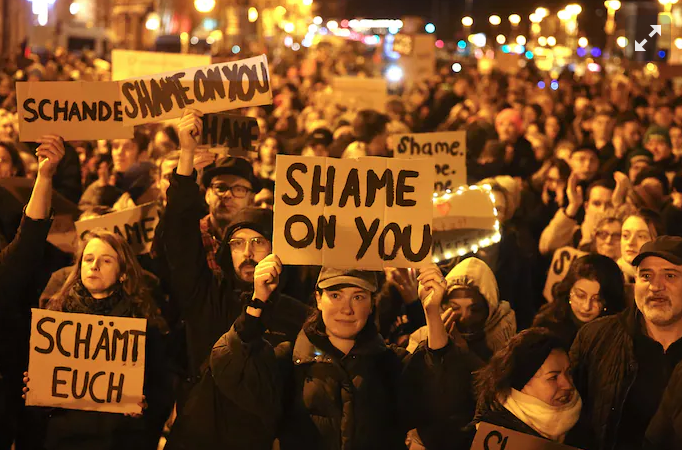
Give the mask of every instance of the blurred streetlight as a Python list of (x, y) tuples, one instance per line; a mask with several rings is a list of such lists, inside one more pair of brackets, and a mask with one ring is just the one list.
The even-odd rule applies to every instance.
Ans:
[(209, 13), (215, 8), (216, 2), (215, 0), (195, 0), (194, 3), (195, 8), (198, 12), (203, 13)]
[(295, 31), (295, 27), (294, 23), (290, 22), (286, 22), (284, 26), (284, 29), (286, 33), (292, 33)]
[(160, 25), (160, 18), (158, 14), (153, 12), (148, 15), (146, 20), (145, 27), (147, 30), (154, 31), (159, 29)]
[(76, 2), (72, 2), (69, 7), (69, 11), (71, 15), (77, 15), (80, 10), (80, 4)]
[(466, 16), (462, 18), (462, 25), (465, 27), (471, 27), (473, 24), (473, 18), (469, 17), (470, 16)]
[(327, 23), (327, 27), (329, 30), (333, 30), (338, 29), (339, 25), (337, 21), (332, 20)]
[(541, 20), (549, 16), (549, 12), (547, 8), (542, 7), (538, 7), (535, 11), (535, 15)]
[(489, 20), (490, 24), (495, 26), (500, 25), (501, 21), (501, 20), (500, 16), (496, 15), (491, 15), (489, 18)]
[(280, 5), (275, 8), (275, 13), (280, 16), (283, 16), (287, 11), (285, 7)]
[(618, 0), (608, 0), (604, 2), (605, 7), (610, 10), (617, 11), (621, 8), (621, 2)]
[(302, 4), (305, 6), (311, 6), (313, 4), (313, 0), (302, 0)]
[(251, 22), (252, 23), (257, 21), (258, 19), (259, 14), (257, 9), (254, 7), (250, 7), (248, 10), (248, 14), (247, 14), (249, 22)]
[(677, 49), (682, 49), (682, 38), (677, 38), (674, 40), (674, 44)]
[(517, 14), (511, 14), (508, 19), (510, 23), (514, 26), (518, 25), (520, 23), (521, 19), (521, 17)]
[(664, 10), (666, 13), (670, 13), (672, 11), (672, 7), (673, 5), (678, 3), (679, 0), (658, 0), (659, 3), (664, 6)]
[(432, 23), (428, 23), (425, 25), (425, 29), (426, 33), (432, 34), (433, 33), (436, 31), (436, 26)]
[(547, 39), (547, 44), (551, 47), (555, 46), (557, 42), (555, 37), (553, 36), (549, 36)]
[(501, 45), (505, 44), (506, 40), (506, 38), (504, 35), (500, 34), (496, 36), (496, 42)]
[(588, 39), (585, 37), (581, 37), (580, 39), (579, 37), (578, 43), (580, 47), (587, 47), (589, 43)]
[(531, 23), (536, 24), (540, 23), (542, 21), (542, 17), (537, 15), (536, 13), (532, 13), (531, 15), (530, 13), (529, 19)]
[(313, 18), (313, 23), (316, 25), (320, 25), (324, 22), (323, 21), (322, 17), (318, 16), (317, 16)]
[(521, 35), (518, 35), (516, 39), (516, 43), (523, 46), (524, 45), (527, 43), (527, 40), (525, 36)]
[(547, 45), (547, 38), (544, 36), (540, 36), (538, 39), (538, 44), (543, 47)]
[(565, 7), (565, 10), (573, 16), (577, 16), (578, 15), (582, 12), (582, 8), (580, 5), (576, 4), (570, 4)]
[(616, 41), (618, 46), (622, 48), (626, 48), (629, 43), (629, 42), (628, 38), (624, 36), (619, 36)]
[(558, 17), (560, 21), (566, 21), (570, 19), (571, 18), (571, 14), (566, 10), (561, 10), (557, 13), (557, 17)]

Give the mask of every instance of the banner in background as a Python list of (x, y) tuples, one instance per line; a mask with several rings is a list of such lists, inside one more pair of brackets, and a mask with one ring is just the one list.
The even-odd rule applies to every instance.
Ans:
[(211, 55), (205, 55), (155, 52), (115, 49), (111, 51), (112, 69), (112, 80), (117, 81), (132, 78), (136, 78), (159, 73), (171, 72), (188, 67), (192, 67), (207, 66), (211, 64)]

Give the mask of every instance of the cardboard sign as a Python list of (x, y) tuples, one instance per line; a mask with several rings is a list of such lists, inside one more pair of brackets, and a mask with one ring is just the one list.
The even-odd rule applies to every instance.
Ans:
[(378, 270), (384, 267), (419, 267), (430, 263), (431, 244), (433, 163), (429, 160), (404, 160), (374, 157), (341, 160), (329, 158), (284, 156), (277, 156), (273, 252), (279, 256), (284, 264), (301, 265), (319, 265), (343, 268)]
[(123, 127), (123, 110), (116, 83), (112, 82), (17, 82), (17, 104), (19, 116), (19, 130), (20, 140), (24, 142), (37, 142), (44, 134), (57, 134), (65, 140), (127, 139), (133, 138), (133, 127)]
[(433, 158), (435, 163), (436, 175), (434, 186), (434, 193), (444, 193), (449, 189), (454, 191), (457, 187), (466, 184), (467, 177), (466, 162), (466, 133), (462, 131), (452, 132), (424, 133), (396, 135), (391, 138), (395, 146), (394, 156), (398, 158)]
[(190, 107), (205, 113), (211, 113), (253, 106), (272, 104), (272, 94), (267, 59), (264, 55), (238, 61), (186, 69), (133, 79), (118, 81), (118, 86), (123, 106), (123, 119), (125, 125), (135, 125), (160, 121), (180, 117), (185, 107)]
[(412, 36), (405, 34), (396, 34), (394, 37), (393, 46), (393, 50), (402, 56), (409, 56), (413, 53), (414, 44)]
[(77, 235), (82, 238), (86, 232), (95, 228), (102, 228), (115, 233), (125, 238), (137, 254), (144, 254), (150, 252), (156, 227), (159, 221), (159, 204), (152, 202), (130, 209), (118, 212), (115, 212), (91, 219), (77, 221), (75, 224)]
[(473, 186), (456, 191), (451, 195), (442, 196), (434, 200), (433, 209), (433, 258), (440, 260), (447, 260), (458, 256), (462, 256), (461, 251), (469, 253), (474, 245), (481, 247), (481, 241), (489, 245), (493, 243), (493, 236), (499, 231), (495, 228), (496, 218), (493, 210), (494, 206), (489, 193), (478, 186)]
[(32, 309), (32, 318), (28, 374), (29, 378), (26, 405), (120, 413), (141, 413), (142, 409), (138, 404), (143, 400), (145, 361), (146, 319), (140, 319), (68, 313), (37, 309)]
[(571, 263), (577, 258), (588, 254), (569, 246), (555, 250), (548, 273), (545, 287), (543, 291), (543, 294), (546, 300), (550, 303), (554, 301), (552, 290), (555, 285), (563, 281), (569, 270)]
[(206, 66), (211, 64), (211, 55), (205, 55), (170, 53), (140, 51), (115, 49), (111, 51), (112, 69), (112, 80), (115, 81), (174, 71), (188, 67), (193, 67)]
[(203, 127), (201, 146), (218, 147), (248, 151), (256, 151), (254, 144), (259, 138), (259, 129), (257, 119), (250, 117), (219, 113), (217, 114), (207, 114), (202, 117)]
[(578, 450), (576, 448), (554, 442), (546, 439), (540, 438), (483, 422), (480, 422), (477, 432), (470, 450)]
[(417, 34), (412, 37), (411, 55), (401, 58), (401, 64), (403, 67), (406, 80), (412, 83), (431, 78), (436, 74), (436, 55), (435, 36), (431, 34)]
[(336, 103), (347, 107), (353, 110), (372, 109), (384, 113), (388, 99), (387, 83), (385, 79), (380, 78), (340, 77), (333, 77), (332, 82), (333, 98)]

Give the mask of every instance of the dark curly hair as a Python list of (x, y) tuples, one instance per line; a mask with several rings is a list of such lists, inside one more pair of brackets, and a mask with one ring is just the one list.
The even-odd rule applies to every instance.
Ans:
[(502, 403), (510, 393), (515, 380), (525, 369), (522, 362), (526, 360), (525, 356), (535, 348), (542, 347), (551, 350), (557, 349), (562, 350), (568, 354), (568, 349), (565, 343), (546, 328), (535, 327), (527, 329), (512, 337), (505, 347), (497, 351), (483, 368), (474, 373), (474, 385), (477, 401), (477, 416), (487, 411), (498, 411), (503, 408)]

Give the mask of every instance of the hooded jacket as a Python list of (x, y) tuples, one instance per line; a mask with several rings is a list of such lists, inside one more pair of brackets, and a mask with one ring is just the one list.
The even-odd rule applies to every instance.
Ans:
[[(487, 301), (489, 310), (488, 317), (484, 325), (485, 341), (488, 348), (493, 353), (504, 346), (516, 332), (516, 323), (515, 312), (507, 301), (500, 301), (498, 287), (494, 274), (487, 264), (475, 257), (471, 257), (461, 262), (453, 268), (446, 277), (448, 285), (448, 294), (458, 287), (472, 287), (478, 290)], [(411, 335), (407, 351), (414, 351), (422, 340), (426, 340), (427, 332), (426, 327), (422, 327)], [(464, 335), (466, 341), (471, 336)]]

